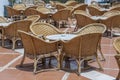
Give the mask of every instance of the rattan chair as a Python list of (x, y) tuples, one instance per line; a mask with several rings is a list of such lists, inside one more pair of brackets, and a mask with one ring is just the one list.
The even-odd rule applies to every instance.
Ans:
[(77, 1), (73, 1), (69, 0), (64, 4), (67, 6), (74, 6), (78, 4), (78, 2)]
[[(4, 44), (4, 39), (6, 38), (12, 40), (13, 45), (12, 43), (12, 49), (15, 49), (15, 44), (17, 40), (20, 40), (20, 38), (17, 32), (17, 30), (22, 30), (28, 32), (31, 30), (29, 29), (31, 24), (32, 24), (32, 21), (28, 20), (20, 20), (22, 21), (18, 21), (11, 23), (11, 24), (4, 28), (2, 29), (4, 29), (3, 36), (3, 44)], [(4, 45), (3, 45), (3, 46), (4, 46)]]
[(103, 15), (106, 11), (101, 11), (101, 8), (97, 7), (93, 5), (88, 6), (87, 8), (89, 12), (92, 16), (99, 16)]
[(74, 7), (73, 13), (75, 10), (82, 10), (86, 11), (86, 9), (88, 5), (83, 3), (79, 4), (75, 6)]
[(48, 15), (46, 14), (44, 14), (40, 12), (35, 9), (31, 8), (29, 8), (25, 10), (24, 15), (28, 16), (33, 15), (39, 15), (40, 17), (40, 19), (47, 19), (48, 17)]
[[(80, 29), (76, 32), (75, 32), (72, 34), (80, 35), (92, 33), (99, 33), (104, 34), (106, 30), (106, 26), (104, 24), (98, 23), (91, 23), (93, 24), (89, 24)], [(98, 49), (101, 55), (102, 59), (100, 59), (105, 61), (105, 58), (102, 52), (101, 47), (101, 39), (98, 46)]]
[(90, 17), (92, 16), (88, 14), (84, 11), (78, 11), (78, 10), (74, 12), (74, 15), (77, 21), (77, 25), (74, 30), (75, 31), (79, 30), (78, 29), (83, 27), (87, 25), (92, 23), (96, 23), (96, 20), (94, 20)]
[(107, 19), (101, 20), (101, 23), (105, 24), (107, 27), (107, 31), (110, 31), (110, 35), (111, 39), (113, 35), (112, 29), (116, 27), (120, 28), (119, 27), (119, 20), (120, 18), (119, 13), (115, 13), (117, 14), (113, 14), (106, 18)]
[(14, 4), (13, 7), (13, 9), (20, 10), (25, 10), (26, 8), (25, 4)]
[(25, 59), (25, 57), (27, 57), (34, 60), (34, 68), (33, 72), (35, 73), (40, 72), (47, 70), (51, 70), (49, 69), (42, 69), (38, 71), (37, 70), (37, 64), (40, 60), (44, 58), (53, 56), (56, 57), (58, 62), (57, 69), (60, 69), (60, 62), (59, 64), (60, 60), (59, 62), (60, 58), (59, 60), (60, 52), (57, 46), (58, 42), (59, 41), (55, 41), (47, 42), (42, 39), (28, 33), (20, 30), (18, 31), (22, 41), (24, 49), (24, 56), (23, 57), (20, 65), (23, 66), (23, 63)]
[(33, 34), (37, 36), (41, 35), (45, 36), (44, 37), (48, 35), (59, 34), (63, 33), (64, 32), (59, 31), (56, 27), (48, 23), (36, 22), (38, 23), (34, 23), (34, 24), (30, 26), (30, 29)]
[(108, 17), (113, 15), (114, 14), (115, 15), (120, 14), (120, 11), (116, 10), (110, 10), (112, 11), (105, 12), (102, 16), (104, 17)]
[(113, 45), (117, 54), (116, 56), (115, 54), (115, 58), (117, 62), (119, 68), (119, 72), (116, 78), (116, 80), (119, 80), (120, 78), (120, 38), (116, 38), (113, 43)]
[(119, 80), (120, 78), (120, 54), (116, 54), (118, 55), (115, 55), (115, 58), (117, 62), (119, 68), (119, 72), (116, 78), (116, 80)]
[(77, 69), (79, 76), (81, 72), (81, 64), (87, 57), (91, 56), (95, 56), (99, 66), (102, 71), (102, 69), (101, 65), (98, 59), (97, 51), (97, 47), (99, 42), (101, 38), (101, 35), (103, 34), (99, 33), (89, 33), (91, 34), (80, 35), (68, 41), (62, 41), (62, 46), (63, 44), (62, 48), (61, 61), (61, 66), (62, 68), (62, 63), (64, 59), (64, 56), (71, 57), (76, 60), (76, 61), (78, 65), (78, 71)]
[[(59, 29), (61, 27), (61, 23), (66, 22), (64, 23), (68, 23), (68, 18), (71, 16), (71, 10), (70, 10), (66, 8), (64, 9), (62, 9), (58, 11), (54, 14), (52, 15), (52, 19), (59, 24), (58, 27)], [(63, 16), (63, 14), (64, 14), (64, 15)], [(70, 24), (68, 24), (68, 25), (69, 25)]]
[(0, 23), (4, 23), (8, 22), (6, 18), (1, 16), (0, 17)]
[(21, 11), (19, 10), (13, 9), (12, 7), (8, 6), (6, 6), (7, 13), (7, 17), (15, 16), (16, 15), (21, 15)]
[(24, 19), (27, 20), (31, 20), (33, 22), (37, 22), (40, 18), (40, 16), (38, 15), (29, 15), (31, 16), (26, 16), (28, 17)]
[(38, 6), (36, 9), (37, 10), (40, 12), (45, 14), (50, 13), (50, 9), (49, 9), (45, 7)]
[(67, 8), (67, 6), (65, 4), (61, 3), (56, 3), (56, 7), (58, 11), (62, 9)]

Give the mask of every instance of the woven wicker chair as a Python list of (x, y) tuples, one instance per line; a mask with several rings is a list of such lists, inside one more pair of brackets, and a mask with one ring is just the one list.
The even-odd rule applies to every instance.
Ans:
[(16, 15), (20, 15), (21, 13), (21, 11), (19, 10), (13, 9), (12, 7), (8, 6), (6, 6), (7, 13), (7, 17), (10, 17)]
[(80, 35), (70, 40), (65, 42), (66, 41), (62, 41), (63, 48), (62, 49), (63, 53), (61, 55), (61, 66), (62, 68), (62, 64), (64, 57), (64, 56), (71, 57), (75, 59), (78, 65), (78, 73), (80, 76), (81, 70), (81, 64), (87, 57), (91, 56), (95, 56), (99, 66), (102, 71), (102, 68), (98, 59), (97, 52), (97, 48), (99, 41), (101, 38), (101, 33), (92, 33), (90, 34)]
[[(89, 24), (80, 29), (76, 32), (72, 33), (75, 34), (80, 35), (92, 33), (101, 33), (101, 34), (105, 33), (106, 29), (106, 26), (104, 24), (98, 23), (91, 23), (93, 24)], [(102, 52), (101, 47), (101, 39), (98, 46), (98, 49), (101, 55), (102, 59), (100, 59), (105, 61), (105, 58)]]
[(113, 35), (112, 32), (113, 34), (112, 30), (114, 27), (118, 27), (119, 29), (119, 20), (120, 16), (119, 18), (119, 13), (114, 14), (110, 15), (107, 19), (101, 20), (101, 23), (105, 24), (107, 27), (107, 31), (110, 31), (111, 34), (110, 35), (111, 39)]
[(4, 23), (8, 22), (6, 18), (1, 16), (0, 17), (0, 23)]
[(63, 32), (61, 32), (56, 28), (54, 28), (56, 27), (48, 23), (44, 23), (38, 22), (36, 23), (34, 23), (34, 24), (30, 26), (30, 29), (33, 34), (37, 36), (42, 35), (45, 37), (45, 36), (55, 34), (61, 34)]
[(43, 7), (39, 6), (35, 9), (42, 13), (46, 13), (44, 14), (49, 13), (50, 13), (50, 9), (49, 9), (45, 7)]
[(26, 8), (25, 4), (14, 4), (13, 7), (13, 9), (20, 10), (25, 10)]
[[(52, 19), (56, 22), (58, 22), (59, 26), (58, 25), (59, 29), (61, 26), (60, 25), (62, 21), (63, 23), (63, 21), (67, 23), (68, 21), (68, 19), (71, 15), (71, 10), (70, 10), (66, 8), (61, 10), (60, 10), (56, 12), (56, 13), (52, 15)], [(64, 14), (64, 15), (63, 16), (63, 14)]]
[(66, 8), (68, 7), (64, 4), (60, 3), (56, 3), (56, 7), (58, 11), (62, 9)]
[(118, 55), (115, 55), (115, 58), (117, 62), (119, 68), (119, 72), (116, 78), (116, 80), (119, 80), (120, 78), (120, 54), (116, 54)]
[(83, 3), (79, 4), (75, 6), (74, 7), (74, 11), (73, 12), (76, 10), (82, 10), (86, 11), (86, 9), (88, 5)]
[(89, 14), (88, 14), (84, 11), (78, 11), (78, 10), (74, 12), (74, 15), (77, 21), (77, 25), (75, 29), (74, 28), (75, 31), (79, 29), (80, 28), (84, 27), (84, 26), (89, 24), (97, 22), (95, 21), (97, 20), (93, 20)]
[(38, 15), (32, 15), (30, 16), (26, 16), (28, 17), (24, 19), (27, 20), (31, 20), (33, 22), (37, 22), (40, 18), (40, 16)]
[(57, 46), (58, 42), (59, 41), (55, 41), (47, 42), (40, 38), (37, 38), (37, 37), (26, 32), (22, 31), (18, 30), (20, 31), (18, 31), (22, 41), (24, 48), (24, 55), (20, 65), (23, 66), (23, 63), (25, 59), (25, 57), (27, 57), (34, 60), (34, 68), (33, 72), (35, 73), (40, 72), (47, 70), (51, 70), (49, 69), (43, 69), (45, 70), (42, 69), (38, 71), (37, 70), (37, 64), (40, 59), (48, 57), (55, 56), (57, 59), (58, 63), (57, 68), (60, 69), (60, 65), (59, 61), (60, 63), (59, 59), (60, 51), (59, 51)]
[(76, 1), (72, 1), (68, 0), (65, 4), (67, 6), (74, 6), (78, 4), (78, 2)]
[(104, 17), (108, 17), (113, 15), (114, 14), (115, 15), (120, 14), (120, 11), (116, 10), (110, 10), (112, 11), (105, 12), (102, 16)]
[[(20, 39), (19, 34), (18, 36), (17, 30), (22, 30), (28, 32), (31, 30), (29, 28), (32, 23), (32, 21), (26, 20), (20, 20), (22, 21), (17, 21), (12, 23), (6, 27), (4, 29), (3, 38), (6, 38), (5, 37), (11, 40), (12, 40), (13, 46), (12, 44), (12, 49), (15, 49), (15, 45), (16, 41)], [(4, 39), (3, 40), (3, 44), (4, 43)], [(4, 46), (5, 45), (3, 45), (3, 46)]]
[(102, 11), (100, 10), (101, 8), (91, 5), (87, 7), (87, 8), (89, 12), (92, 16), (99, 16), (103, 15), (106, 11)]
[(119, 80), (120, 78), (120, 38), (116, 38), (113, 42), (113, 45), (116, 51), (117, 55), (115, 55), (116, 60), (118, 64), (119, 70), (118, 76), (117, 76), (116, 80)]
[(31, 8), (29, 8), (25, 10), (24, 15), (28, 16), (33, 15), (39, 15), (40, 17), (40, 19), (45, 19), (49, 16), (46, 14), (44, 14), (40, 12), (35, 9)]

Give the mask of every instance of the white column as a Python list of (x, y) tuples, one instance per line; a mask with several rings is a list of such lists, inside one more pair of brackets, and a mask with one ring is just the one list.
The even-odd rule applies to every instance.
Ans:
[(0, 16), (4, 16), (4, 6), (9, 4), (8, 0), (0, 0)]

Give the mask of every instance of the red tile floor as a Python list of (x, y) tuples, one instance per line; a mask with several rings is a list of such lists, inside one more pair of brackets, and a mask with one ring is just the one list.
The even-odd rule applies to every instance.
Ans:
[[(23, 68), (22, 69), (18, 67), (22, 58), (21, 53), (19, 53), (10, 49), (0, 47), (0, 80), (89, 80), (88, 78), (81, 76), (79, 76), (74, 73), (70, 73), (66, 71), (61, 70), (59, 71), (50, 71), (42, 72), (37, 74), (33, 74), (32, 69), (34, 68), (32, 67), (31, 66), (33, 61), (27, 58), (26, 59), (24, 63), (29, 65), (27, 65)], [(104, 71), (95, 70), (98, 71), (101, 73), (103, 73), (109, 75), (113, 77), (116, 77), (118, 73), (118, 67), (116, 62), (114, 56), (116, 53), (114, 49), (112, 44), (114, 39), (117, 37), (114, 37), (111, 39), (107, 37), (103, 37), (102, 40), (102, 52), (103, 52), (106, 59), (106, 61), (101, 61), (101, 63), (104, 69)], [(92, 62), (88, 64), (93, 67), (97, 67), (99, 66), (95, 63), (97, 62)], [(62, 31), (65, 29), (61, 29)], [(98, 80), (102, 80), (104, 79), (100, 79)], [(81, 72), (84, 73), (84, 72), (85, 71)], [(71, 28), (70, 30), (72, 30)]]

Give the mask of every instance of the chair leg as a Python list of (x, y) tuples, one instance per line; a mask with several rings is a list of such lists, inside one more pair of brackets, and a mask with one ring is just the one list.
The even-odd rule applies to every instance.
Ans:
[(25, 54), (24, 54), (20, 64), (21, 68), (23, 65), (23, 63), (25, 59)]
[(62, 68), (62, 64), (64, 59), (64, 55), (61, 54), (60, 57), (60, 68)]
[(102, 59), (102, 61), (105, 61), (105, 58), (102, 52), (101, 48), (101, 44), (99, 42), (98, 49), (101, 55)]
[(76, 59), (76, 61), (78, 65), (78, 75), (80, 75), (81, 71), (81, 63), (79, 58), (77, 61)]
[(12, 44), (13, 42), (12, 49), (13, 51), (15, 49), (15, 45), (16, 41), (15, 39), (12, 39)]
[(96, 53), (96, 59), (99, 66), (100, 70), (104, 70), (103, 69), (98, 58), (98, 55)]
[(34, 69), (33, 73), (35, 74), (37, 69), (37, 59), (35, 57), (34, 62)]

